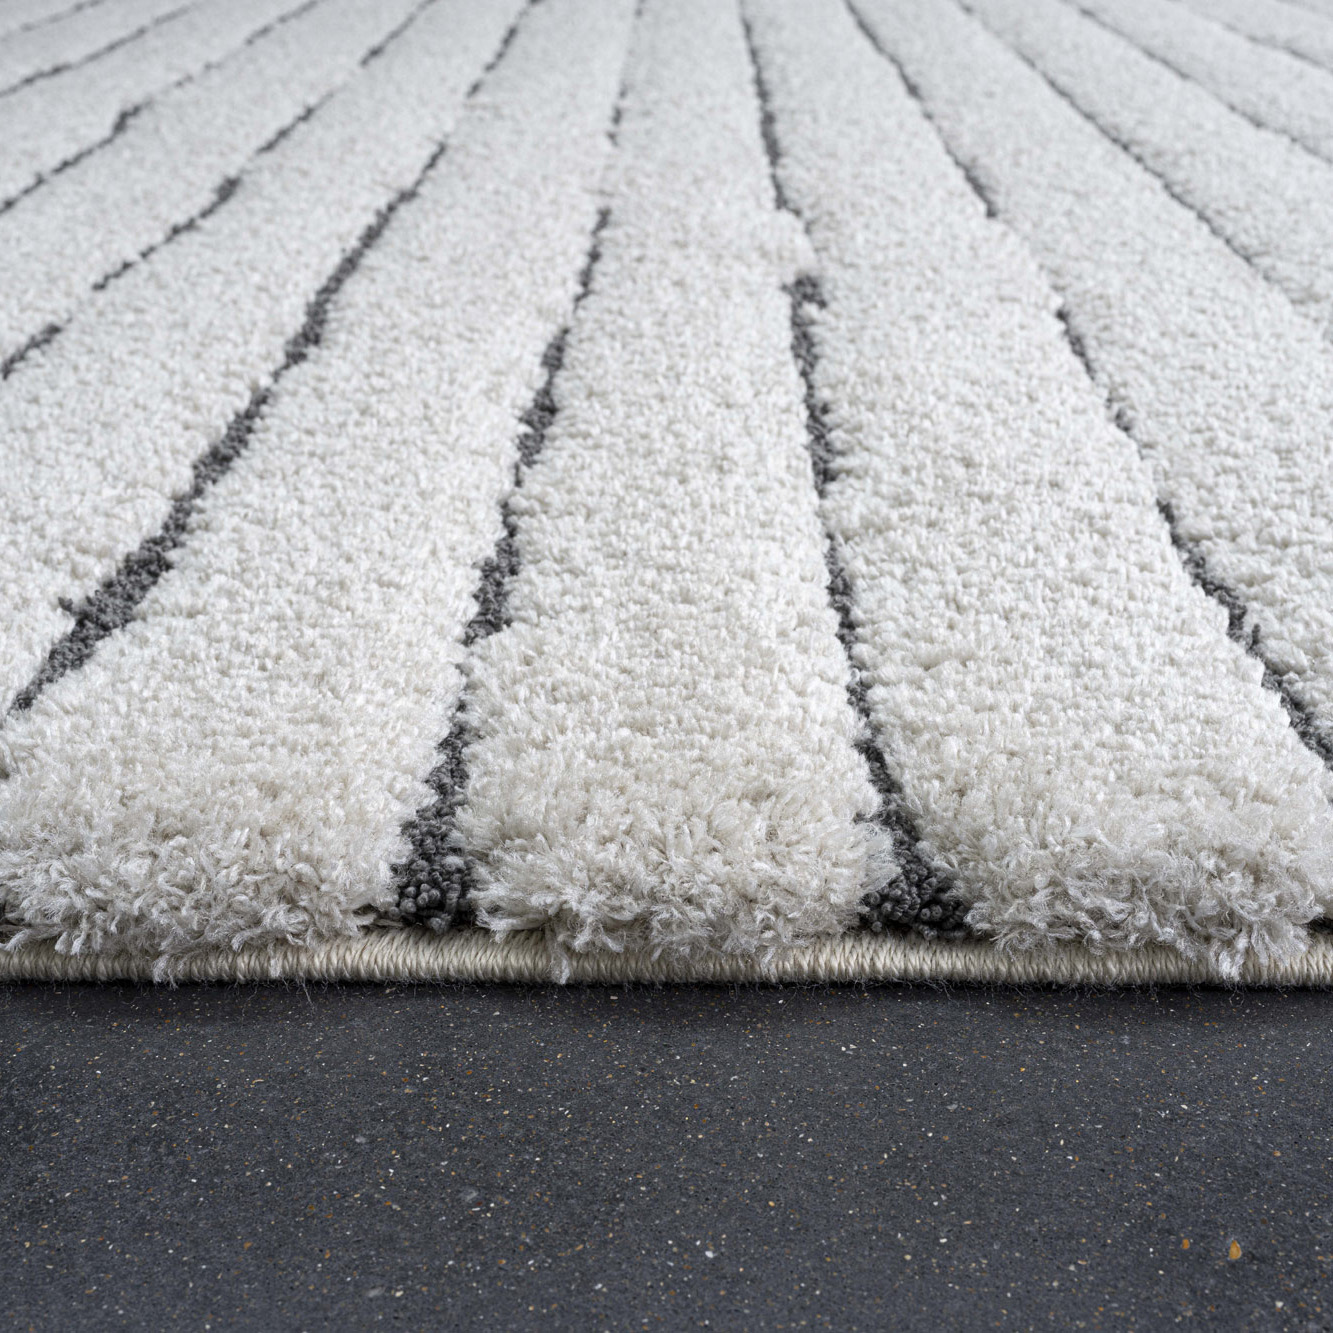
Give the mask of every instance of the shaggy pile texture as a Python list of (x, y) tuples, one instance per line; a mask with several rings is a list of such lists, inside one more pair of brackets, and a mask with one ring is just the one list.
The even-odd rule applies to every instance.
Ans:
[(1333, 0), (203, 0), (0, 0), (0, 973), (11, 976), (707, 977), (1333, 981), (1333, 598)]

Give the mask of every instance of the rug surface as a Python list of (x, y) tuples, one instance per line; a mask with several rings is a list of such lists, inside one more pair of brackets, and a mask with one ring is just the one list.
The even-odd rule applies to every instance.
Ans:
[(1333, 982), (1333, 536), (1333, 0), (0, 0), (0, 974), (12, 976), (796, 977)]

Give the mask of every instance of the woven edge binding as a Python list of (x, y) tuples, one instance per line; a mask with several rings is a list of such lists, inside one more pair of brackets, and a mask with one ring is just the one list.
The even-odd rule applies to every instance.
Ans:
[[(539, 931), (500, 938), (479, 929), (435, 937), (424, 932), (369, 930), (356, 937), (304, 948), (289, 946), (203, 953), (172, 961), (172, 983), (279, 981), (373, 982), (489, 982), (543, 984), (557, 979), (577, 984), (932, 982), (1133, 986), (1178, 984), (1333, 987), (1333, 935), (1315, 934), (1306, 953), (1281, 965), (1247, 964), (1238, 980), (1229, 980), (1207, 966), (1161, 948), (1099, 955), (1073, 945), (1021, 952), (1002, 952), (987, 942), (942, 942), (904, 936), (847, 935), (802, 950), (782, 952), (767, 961), (719, 956), (683, 963), (639, 955), (602, 952), (563, 957)], [(0, 952), (0, 981), (153, 981), (156, 958), (121, 954), (66, 956), (47, 943)]]

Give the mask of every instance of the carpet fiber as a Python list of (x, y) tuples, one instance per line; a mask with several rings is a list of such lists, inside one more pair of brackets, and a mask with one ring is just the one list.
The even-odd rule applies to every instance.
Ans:
[(306, 0), (3, 0), (0, 20), (0, 888), (7, 976), (990, 979), (1333, 982), (1333, 641), (1333, 0)]

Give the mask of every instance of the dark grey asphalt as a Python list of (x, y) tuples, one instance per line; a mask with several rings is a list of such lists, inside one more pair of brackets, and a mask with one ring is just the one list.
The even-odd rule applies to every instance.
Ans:
[(3, 1048), (0, 1326), (39, 1329), (567, 1329), (1332, 1328), (1333, 995), (1167, 991), (1133, 994), (910, 989), (632, 990), (194, 988), (176, 991), (68, 986), (0, 991)]

